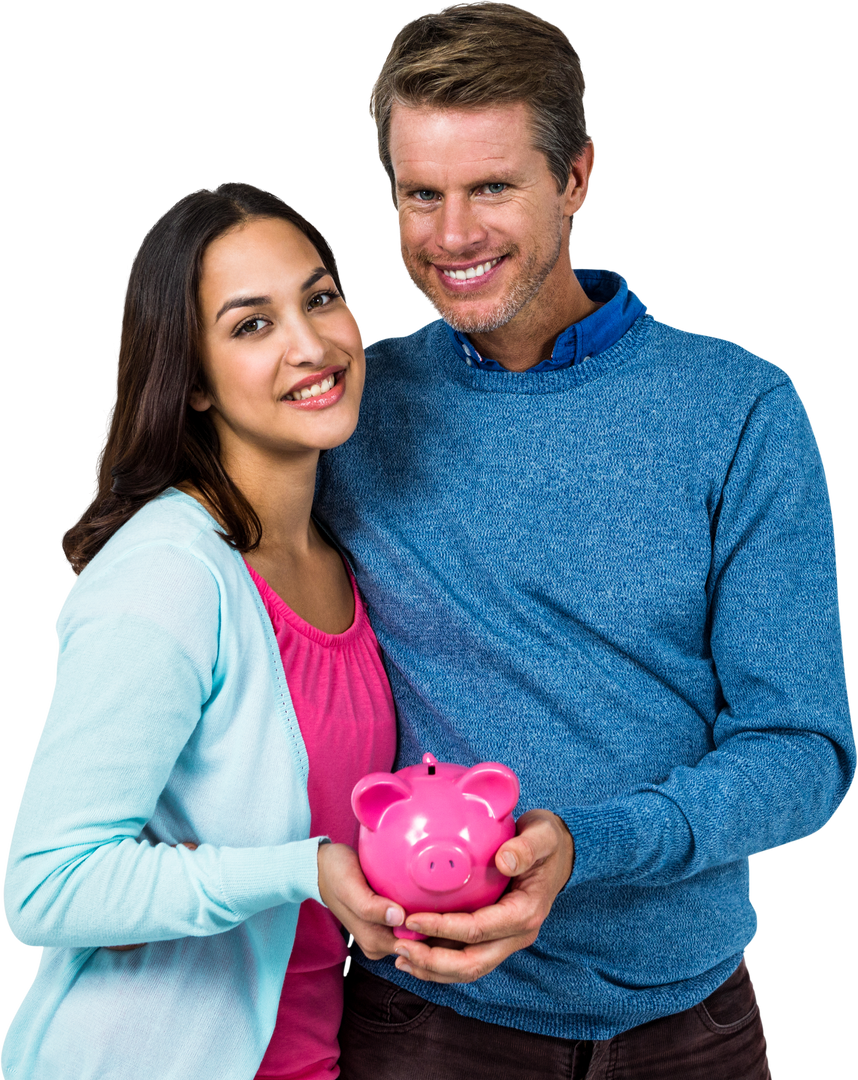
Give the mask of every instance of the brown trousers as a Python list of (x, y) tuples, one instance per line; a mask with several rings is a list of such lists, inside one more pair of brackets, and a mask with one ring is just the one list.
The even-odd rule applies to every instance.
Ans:
[(649, 1022), (604, 1041), (569, 1040), (524, 1032), (464, 1017), (446, 1007), (435, 1005), (370, 973), (353, 962), (346, 984), (345, 1011), (340, 1034), (342, 1080), (604, 1080), (770, 1080), (765, 1040), (752, 985), (743, 960), (735, 973), (703, 1002), (677, 1014)]

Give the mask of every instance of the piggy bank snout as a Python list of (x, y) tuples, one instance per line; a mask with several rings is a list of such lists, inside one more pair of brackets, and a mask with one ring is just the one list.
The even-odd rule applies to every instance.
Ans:
[(472, 874), (472, 861), (468, 853), (454, 843), (430, 843), (415, 853), (410, 862), (410, 874), (416, 884), (427, 891), (441, 893), (458, 889), (467, 883)]

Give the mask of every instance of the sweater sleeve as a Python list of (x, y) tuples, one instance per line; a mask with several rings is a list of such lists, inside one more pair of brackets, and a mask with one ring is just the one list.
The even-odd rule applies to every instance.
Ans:
[(576, 841), (576, 862), (568, 887), (587, 881), (609, 879), (647, 885), (673, 882), (807, 835), (823, 825), (843, 798), (855, 770), (855, 748), (850, 727), (839, 629), (832, 525), (823, 470), (806, 414), (790, 383), (785, 383), (760, 396), (747, 416), (725, 479), (712, 525), (712, 558), (707, 590), (711, 655), (722, 693), (712, 732), (713, 749), (693, 767), (676, 767), (661, 783), (645, 785), (598, 805), (573, 807), (559, 812)]
[(119, 557), (93, 563), (77, 582), (59, 620), (60, 653), (54, 697), (26, 787), (12, 844), (5, 893), (7, 914), (14, 933), (27, 944), (70, 947), (126, 944), (224, 932), (267, 907), (317, 896), (317, 839), (257, 848), (220, 847), (202, 842), (196, 851), (140, 838), (179, 758), (194, 733), (212, 693), (221, 603), (216, 580), (203, 562), (179, 546), (150, 542)]

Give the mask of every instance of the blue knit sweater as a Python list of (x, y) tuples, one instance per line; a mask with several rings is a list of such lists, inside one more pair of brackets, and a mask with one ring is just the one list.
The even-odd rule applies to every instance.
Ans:
[(855, 768), (839, 637), (831, 522), (822, 467), (805, 413), (785, 373), (729, 343), (679, 332), (644, 316), (612, 348), (567, 369), (519, 374), (469, 368), (457, 354), (442, 323), (371, 348), (361, 423), (351, 442), (323, 457), (317, 510), (348, 551), (386, 656), (401, 723), (397, 768), (417, 762), (424, 751), (463, 764), (494, 758), (514, 768), (523, 786), (517, 813), (539, 806), (561, 814), (576, 841), (575, 870), (533, 945), (472, 985), (417, 984), (387, 961), (371, 966), (386, 978), (467, 1015), (495, 1023), (568, 1038), (602, 1038), (701, 1001), (733, 971), (756, 926), (748, 894), (748, 855), (807, 834), (822, 826), (842, 798)]

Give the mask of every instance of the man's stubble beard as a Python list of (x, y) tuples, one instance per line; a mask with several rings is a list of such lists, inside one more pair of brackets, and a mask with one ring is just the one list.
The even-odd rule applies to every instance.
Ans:
[[(429, 259), (421, 253), (409, 256), (402, 252), (406, 268), (413, 282), (427, 297), (447, 324), (458, 332), (466, 334), (483, 334), (492, 332), (507, 324), (534, 299), (559, 259), (563, 241), (562, 229), (558, 229), (556, 246), (551, 256), (539, 263), (537, 253), (533, 251), (506, 295), (500, 299), (492, 310), (484, 313), (459, 314), (457, 303), (441, 291), (443, 287), (432, 279), (435, 272)], [(507, 254), (511, 258), (517, 256), (519, 249), (514, 245)]]

